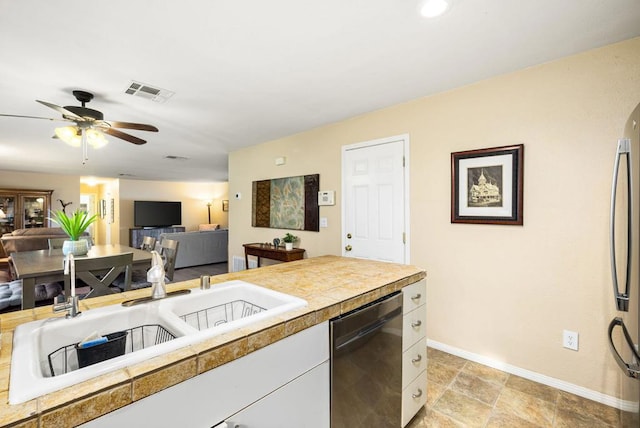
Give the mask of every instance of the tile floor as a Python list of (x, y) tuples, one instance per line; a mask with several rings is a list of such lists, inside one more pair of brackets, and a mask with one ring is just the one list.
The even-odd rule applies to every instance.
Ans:
[(442, 352), (428, 347), (428, 372), (427, 407), (419, 412), (407, 427), (412, 428), (440, 427), (527, 428), (551, 427), (556, 428), (608, 428), (621, 426), (619, 411), (614, 408), (544, 385)]

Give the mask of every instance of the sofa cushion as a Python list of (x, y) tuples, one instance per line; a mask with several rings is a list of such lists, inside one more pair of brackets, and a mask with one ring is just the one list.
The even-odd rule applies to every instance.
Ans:
[(200, 224), (198, 230), (201, 231), (205, 231), (216, 230), (220, 228), (220, 225), (218, 224)]
[(178, 241), (179, 245), (176, 259), (175, 268), (179, 268), (193, 266), (226, 262), (228, 259), (228, 230), (224, 229), (218, 229), (218, 230), (169, 233), (160, 234), (160, 240), (165, 239), (169, 239)]

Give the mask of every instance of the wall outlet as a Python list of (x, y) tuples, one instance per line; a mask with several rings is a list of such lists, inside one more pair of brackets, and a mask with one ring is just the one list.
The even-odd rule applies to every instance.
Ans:
[(578, 351), (578, 333), (573, 331), (563, 330), (563, 347), (577, 351)]

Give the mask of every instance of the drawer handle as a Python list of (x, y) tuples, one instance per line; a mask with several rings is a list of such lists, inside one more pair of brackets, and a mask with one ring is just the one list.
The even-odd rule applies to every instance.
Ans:
[(422, 357), (421, 354), (418, 354), (417, 357), (411, 360), (414, 364), (418, 363), (422, 361)]
[(422, 294), (418, 293), (410, 298), (413, 300), (419, 300), (421, 297), (421, 295)]
[(412, 396), (415, 400), (416, 399), (422, 396), (423, 392), (422, 389), (418, 388), (417, 393), (413, 393)]
[(423, 323), (419, 320), (412, 322), (411, 325), (414, 329), (415, 328), (420, 327), (422, 324)]

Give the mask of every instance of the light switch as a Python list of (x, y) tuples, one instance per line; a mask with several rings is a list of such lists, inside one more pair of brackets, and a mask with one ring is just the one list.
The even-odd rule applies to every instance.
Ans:
[(320, 227), (325, 228), (329, 227), (328, 226), (328, 222), (326, 217), (321, 217), (320, 220)]

